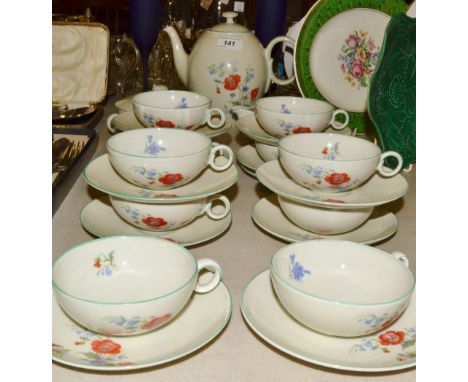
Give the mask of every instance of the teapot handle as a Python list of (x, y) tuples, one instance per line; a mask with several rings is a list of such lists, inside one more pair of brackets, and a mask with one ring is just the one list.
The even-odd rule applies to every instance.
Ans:
[(267, 62), (268, 70), (268, 77), (267, 82), (265, 88), (265, 94), (268, 90), (270, 85), (270, 80), (277, 84), (282, 85), (287, 85), (293, 82), (295, 78), (294, 74), (289, 78), (285, 80), (280, 79), (274, 74), (273, 67), (273, 58), (271, 58), (271, 53), (274, 46), (278, 43), (283, 41), (288, 42), (293, 45), (295, 44), (295, 40), (294, 40), (288, 36), (278, 36), (271, 40), (265, 49), (265, 54)]

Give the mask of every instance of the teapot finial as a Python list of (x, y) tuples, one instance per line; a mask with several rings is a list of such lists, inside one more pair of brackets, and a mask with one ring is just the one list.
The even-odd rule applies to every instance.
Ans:
[(229, 24), (234, 24), (234, 17), (235, 19), (238, 15), (238, 13), (236, 12), (230, 11), (226, 11), (228, 12), (223, 12), (222, 15), (225, 19), (226, 17), (226, 23)]

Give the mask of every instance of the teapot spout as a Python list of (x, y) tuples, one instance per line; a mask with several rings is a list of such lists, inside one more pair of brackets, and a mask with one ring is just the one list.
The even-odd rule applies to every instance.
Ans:
[(167, 26), (163, 29), (169, 36), (171, 43), (173, 51), (173, 55), (176, 69), (179, 76), (182, 82), (187, 86), (188, 76), (188, 56), (185, 51), (182, 43), (176, 30), (171, 26)]

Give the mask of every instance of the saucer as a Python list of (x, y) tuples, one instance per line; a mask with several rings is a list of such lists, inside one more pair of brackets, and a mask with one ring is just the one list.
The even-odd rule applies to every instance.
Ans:
[(114, 103), (115, 107), (118, 109), (118, 113), (122, 113), (130, 111), (133, 111), (133, 105), (132, 100), (133, 96), (129, 96), (119, 100)]
[(279, 160), (274, 160), (265, 163), (258, 168), (256, 172), (258, 180), (266, 187), (278, 194), (294, 201), (310, 205), (347, 209), (354, 208), (361, 208), (381, 205), (397, 199), (405, 195), (408, 189), (408, 184), (405, 178), (399, 174), (389, 178), (382, 177), (377, 173), (372, 176), (369, 180), (359, 187), (345, 192), (335, 193), (317, 193), (298, 184), (290, 178), (280, 164)]
[(170, 240), (184, 246), (192, 246), (207, 241), (220, 235), (228, 229), (232, 221), (232, 215), (230, 212), (225, 218), (218, 220), (214, 220), (205, 215), (201, 216), (185, 226), (170, 231), (162, 232), (154, 232), (140, 229), (128, 223), (119, 217), (111, 205), (107, 196), (103, 198), (96, 199), (87, 204), (82, 210), (80, 217), (82, 226), (89, 232), (97, 237), (143, 235), (157, 237)]
[(256, 169), (265, 162), (259, 155), (256, 149), (253, 145), (246, 145), (238, 150), (237, 155), (237, 159), (240, 164), (245, 168), (249, 169), (251, 172), (255, 173)]
[[(83, 176), (88, 184), (97, 189), (108, 194), (128, 200), (150, 203), (178, 203), (200, 199), (220, 192), (232, 186), (237, 181), (239, 174), (237, 167), (233, 165), (226, 170), (221, 172), (216, 172), (209, 167), (205, 168), (199, 176), (189, 183), (174, 189), (165, 191), (146, 189), (135, 185), (123, 179), (116, 171), (111, 164), (107, 154), (103, 154), (89, 163), (83, 172)], [(217, 157), (216, 163), (227, 160), (225, 157)]]
[(263, 198), (256, 203), (252, 211), (252, 218), (259, 227), (271, 234), (279, 238), (289, 242), (297, 242), (306, 240), (325, 239), (350, 241), (365, 244), (372, 244), (383, 240), (394, 234), (398, 229), (399, 224), (396, 216), (390, 212), (381, 207), (375, 208), (368, 220), (355, 229), (345, 233), (330, 235), (316, 234), (297, 226), (288, 219), (281, 209), (278, 203), (276, 194), (272, 194), (265, 198)]
[(268, 343), (274, 347), (294, 357), (311, 363), (336, 369), (366, 372), (378, 372), (398, 370), (413, 367), (416, 363), (416, 293), (414, 292), (410, 303), (400, 318), (389, 327), (371, 336), (351, 338), (345, 338), (324, 335), (309, 329), (299, 323), (284, 310), (277, 299), (270, 281), (270, 271), (266, 270), (250, 280), (243, 292), (241, 304), (241, 310), (245, 320), (252, 330)]
[[(132, 110), (120, 113), (116, 115), (111, 121), (111, 125), (115, 130), (124, 131), (145, 128), (138, 120), (135, 115), (132, 108)], [(224, 134), (229, 131), (233, 124), (226, 123), (223, 127), (217, 129), (213, 129), (206, 125), (198, 127), (195, 131), (202, 133), (210, 137), (215, 137)]]
[(191, 299), (181, 313), (167, 325), (149, 333), (136, 336), (123, 337), (111, 336), (106, 336), (92, 332), (78, 325), (65, 314), (56, 301), (53, 293), (52, 330), (52, 359), (57, 362), (78, 368), (103, 371), (132, 370), (163, 364), (183, 357), (201, 348), (219, 334), (229, 321), (232, 309), (230, 292), (222, 281), (213, 291), (205, 294), (193, 293)]
[[(254, 112), (247, 115), (238, 119), (236, 123), (237, 128), (244, 134), (254, 140), (258, 142), (273, 145), (277, 145), (280, 139), (273, 136), (269, 134), (259, 125), (257, 121)], [(353, 135), (351, 130), (348, 126), (342, 130), (336, 130), (331, 127), (329, 127), (322, 132), (347, 135)]]

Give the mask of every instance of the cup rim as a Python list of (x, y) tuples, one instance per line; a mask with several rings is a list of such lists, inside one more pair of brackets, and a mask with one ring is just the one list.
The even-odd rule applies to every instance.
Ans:
[[(307, 115), (318, 115), (332, 113), (334, 110), (334, 106), (328, 102), (316, 99), (308, 98), (295, 97), (283, 96), (276, 96), (274, 97), (269, 97), (261, 98), (255, 101), (255, 105), (256, 109), (260, 109), (261, 111), (265, 111), (281, 115), (291, 116), (298, 115), (302, 116)], [(299, 100), (299, 102), (309, 103), (315, 103), (319, 104), (328, 105), (329, 110), (325, 111), (315, 112), (308, 111), (304, 112), (299, 112), (283, 113), (279, 111), (270, 109), (271, 108), (263, 106), (260, 104), (268, 102), (269, 99), (274, 99), (278, 100), (283, 99), (286, 101)]]
[[(364, 139), (355, 137), (342, 135), (338, 134), (318, 132), (317, 133), (305, 134), (298, 134), (288, 135), (280, 139), (278, 143), (278, 148), (292, 155), (307, 159), (310, 159), (320, 161), (337, 163), (338, 162), (358, 162), (373, 159), (382, 155), (380, 147)], [(317, 156), (307, 155), (303, 155), (286, 148), (284, 146), (289, 140), (303, 138), (307, 139), (307, 137), (301, 137), (304, 136), (315, 136), (318, 134), (325, 134), (330, 137), (337, 137), (342, 140), (347, 140), (353, 142), (359, 142), (354, 139), (360, 139), (366, 145), (377, 152), (374, 155), (357, 159), (342, 159), (338, 158), (331, 160), (321, 158)]]
[[(145, 303), (163, 299), (176, 293), (188, 286), (193, 280), (198, 273), (198, 264), (192, 253), (182, 246), (176, 243), (173, 243), (167, 240), (150, 236), (133, 236), (124, 235), (120, 236), (114, 236), (99, 238), (81, 243), (70, 248), (60, 255), (52, 264), (52, 285), (54, 289), (75, 300), (101, 305), (131, 305)], [(188, 280), (186, 281), (180, 286), (162, 295), (142, 300), (130, 301), (120, 301), (116, 302), (102, 301), (96, 301), (91, 299), (87, 299), (79, 297), (67, 292), (57, 284), (55, 276), (55, 270), (60, 261), (77, 249), (95, 242), (111, 240), (131, 240), (134, 239), (153, 240), (162, 242), (163, 241), (170, 246), (184, 250), (182, 251), (191, 258), (194, 264), (194, 271)]]
[[(360, 306), (364, 307), (369, 306), (379, 306), (388, 305), (403, 300), (412, 294), (416, 284), (413, 273), (402, 263), (400, 264), (410, 276), (412, 280), (410, 287), (398, 297), (386, 301), (367, 303), (358, 303), (329, 298), (317, 295), (306, 291), (293, 285), (281, 276), (275, 267), (275, 263), (274, 261), (286, 248), (290, 248), (296, 246), (303, 246), (308, 243), (314, 243), (313, 239), (291, 244), (281, 248), (272, 256), (270, 263), (270, 268), (272, 275), (273, 275), (287, 287), (307, 296), (318, 300), (343, 306)], [(394, 261), (400, 262), (390, 254), (378, 248), (365, 245), (349, 241), (337, 240), (322, 240), (321, 243), (325, 241), (328, 242), (351, 245), (359, 247), (369, 247), (378, 252), (379, 254), (384, 255)]]
[[(136, 104), (140, 106), (143, 106), (156, 109), (169, 110), (175, 110), (180, 111), (194, 109), (202, 107), (209, 106), (211, 102), (209, 98), (201, 94), (193, 92), (180, 90), (153, 90), (149, 91), (143, 92), (137, 94), (132, 97), (132, 103)], [(178, 109), (174, 107), (168, 107), (156, 106), (145, 103), (138, 99), (147, 94), (151, 93), (158, 93), (162, 96), (165, 94), (181, 94), (194, 95), (200, 97), (203, 103), (199, 105), (193, 106), (189, 106), (184, 108)]]
[[(185, 157), (200, 153), (210, 148), (212, 144), (211, 138), (204, 134), (194, 131), (181, 129), (161, 128), (144, 128), (132, 130), (124, 131), (118, 134), (112, 136), (107, 140), (106, 145), (107, 150), (127, 156), (138, 158), (151, 159), (168, 159)], [(200, 150), (178, 155), (162, 156), (152, 156), (137, 154), (130, 153), (120, 150), (119, 150), (112, 146), (113, 141), (121, 138), (118, 138), (124, 134), (131, 135), (144, 130), (150, 132), (156, 130), (156, 132), (163, 132), (171, 134), (195, 134), (201, 137), (206, 140), (207, 144)]]

